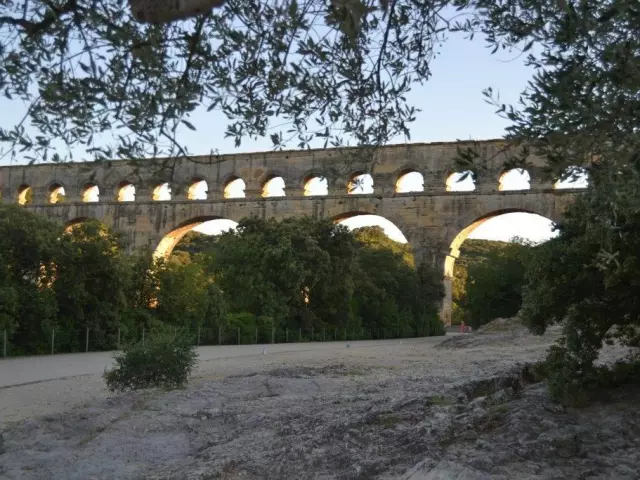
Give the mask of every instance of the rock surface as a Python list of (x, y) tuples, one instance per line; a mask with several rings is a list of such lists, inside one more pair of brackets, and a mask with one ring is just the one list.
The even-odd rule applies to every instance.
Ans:
[(404, 480), (565, 479), (637, 479), (640, 468), (640, 411), (636, 408), (639, 390), (619, 389), (611, 400), (581, 410), (561, 409), (550, 403), (543, 384), (529, 384), (523, 372), (525, 365), (541, 359), (554, 336), (537, 337), (504, 333), (471, 335), (449, 338), (436, 348), (427, 340), (364, 348), (354, 344), (347, 350), (342, 343), (324, 356), (299, 353), (282, 356), (266, 364), (269, 355), (256, 355), (254, 362), (264, 362), (252, 372), (227, 370), (224, 377), (202, 374), (185, 390), (169, 392), (150, 391), (112, 396), (66, 412), (5, 424), (6, 451), (0, 462), (0, 478), (15, 479), (283, 479), (400, 479)]

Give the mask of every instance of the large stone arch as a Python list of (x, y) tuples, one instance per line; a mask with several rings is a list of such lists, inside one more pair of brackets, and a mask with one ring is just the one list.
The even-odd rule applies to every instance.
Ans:
[(408, 243), (413, 247), (410, 240), (411, 234), (411, 230), (401, 217), (391, 214), (384, 214), (372, 209), (368, 211), (365, 207), (364, 209), (352, 210), (333, 215), (328, 217), (334, 224), (346, 219), (364, 215), (372, 215), (380, 217), (390, 222), (400, 230), (407, 239)]
[[(453, 305), (452, 298), (452, 284), (454, 276), (455, 261), (457, 260), (460, 254), (460, 248), (463, 243), (471, 234), (475, 230), (490, 219), (509, 213), (528, 213), (538, 215), (556, 223), (560, 220), (560, 215), (555, 208), (543, 208), (539, 205), (532, 205), (528, 208), (507, 207), (488, 212), (469, 220), (469, 215), (464, 216), (460, 221), (456, 232), (453, 236), (449, 235), (447, 239), (448, 246), (446, 252), (444, 263), (441, 267), (443, 270), (443, 278), (445, 294), (442, 305), (441, 316), (446, 325), (451, 325), (452, 309)], [(461, 222), (463, 226), (459, 226)]]
[(203, 223), (214, 220), (231, 220), (231, 219), (219, 216), (203, 216), (199, 217), (195, 217), (189, 220), (183, 222), (163, 234), (155, 248), (153, 254), (154, 258), (168, 258), (177, 244), (187, 233)]
[(82, 216), (80, 217), (76, 217), (72, 219), (64, 221), (64, 231), (67, 232), (71, 231), (73, 228), (87, 221), (94, 220), (96, 220), (95, 219), (91, 217)]
[(389, 222), (399, 230), (406, 239), (413, 255), (417, 266), (421, 259), (419, 244), (416, 240), (415, 229), (410, 227), (401, 216), (387, 213), (387, 215), (374, 210), (362, 209), (348, 211), (332, 216), (328, 217), (334, 224), (350, 218), (365, 215), (371, 215), (379, 217)]

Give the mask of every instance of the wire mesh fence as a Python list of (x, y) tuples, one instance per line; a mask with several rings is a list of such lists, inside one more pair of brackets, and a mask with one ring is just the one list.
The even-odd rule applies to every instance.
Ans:
[[(392, 339), (425, 336), (423, 332), (404, 331), (400, 329), (378, 328), (373, 329), (326, 326), (303, 328), (252, 327), (248, 326), (235, 327), (221, 326), (215, 327), (200, 327), (181, 331), (188, 335), (195, 346), (269, 344)], [(22, 331), (11, 332), (2, 330), (2, 358), (32, 355), (39, 355), (107, 351), (118, 350), (128, 343), (144, 342), (153, 334), (146, 328), (128, 329), (123, 326), (109, 330), (86, 328), (81, 329), (43, 328), (37, 331), (26, 332)]]

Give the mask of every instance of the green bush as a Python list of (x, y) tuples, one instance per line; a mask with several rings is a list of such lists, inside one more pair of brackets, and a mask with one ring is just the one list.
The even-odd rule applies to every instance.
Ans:
[(612, 389), (632, 384), (640, 384), (640, 360), (633, 356), (616, 362), (610, 365), (597, 366), (590, 363), (584, 364), (572, 351), (567, 348), (562, 340), (558, 344), (551, 347), (549, 353), (542, 370), (547, 381), (550, 395), (553, 400), (565, 405), (577, 407), (586, 405), (590, 401)]
[(152, 387), (179, 388), (186, 384), (189, 376), (196, 363), (197, 354), (188, 336), (180, 332), (174, 334), (161, 331), (151, 333), (144, 343), (139, 342), (126, 346), (123, 351), (115, 355), (115, 367), (111, 370), (105, 372), (103, 377), (110, 391), (126, 391)]

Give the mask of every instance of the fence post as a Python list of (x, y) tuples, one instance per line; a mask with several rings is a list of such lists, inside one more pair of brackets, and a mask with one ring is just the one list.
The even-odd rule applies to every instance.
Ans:
[(197, 346), (201, 345), (200, 344), (200, 334), (201, 328), (202, 327), (198, 326), (197, 337)]
[(120, 350), (120, 340), (121, 332), (120, 327), (118, 327), (117, 340), (117, 350)]
[(285, 343), (288, 343), (288, 328), (287, 326), (286, 330), (285, 334), (286, 332), (285, 338), (286, 336), (285, 340)]
[(326, 342), (326, 327), (323, 327), (323, 342)]
[(347, 338), (347, 332), (345, 327), (344, 329), (344, 339), (346, 342)]
[(89, 343), (89, 329), (87, 326), (86, 330), (86, 334), (85, 349), (85, 353), (88, 353)]
[(221, 344), (221, 327), (219, 324), (218, 331), (218, 342), (220, 346)]
[(271, 341), (272, 345), (274, 343), (275, 329), (272, 325), (272, 330)]
[(255, 333), (255, 343), (258, 344), (258, 329), (256, 326)]
[(299, 328), (299, 344), (301, 341), (301, 328)]
[(237, 342), (239, 346), (240, 344), (240, 329), (241, 328), (237, 327)]
[(54, 354), (54, 350), (55, 334), (55, 328), (53, 328), (52, 331), (51, 348), (51, 352), (52, 356)]
[(7, 356), (7, 332), (5, 329), (3, 332), (3, 357), (6, 358)]

